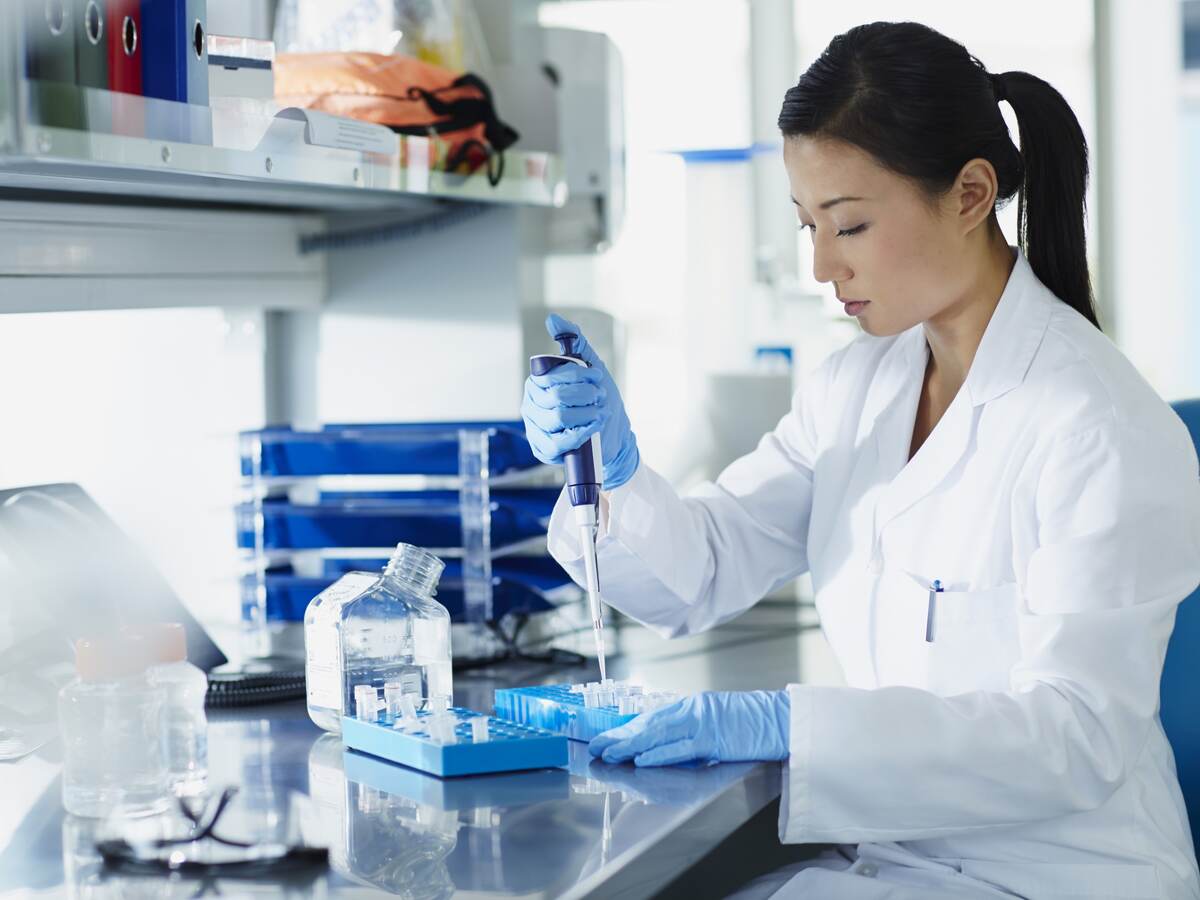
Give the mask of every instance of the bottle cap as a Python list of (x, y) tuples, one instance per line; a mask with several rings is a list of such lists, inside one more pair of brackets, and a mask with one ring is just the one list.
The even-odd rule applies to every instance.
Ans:
[(149, 664), (169, 663), (187, 660), (186, 632), (182, 624), (173, 622), (127, 625), (122, 628), (122, 633), (127, 636), (145, 641), (147, 652), (150, 656)]
[(75, 644), (76, 670), (80, 678), (85, 681), (104, 681), (140, 674), (151, 664), (145, 641), (139, 637), (122, 634), (113, 634), (79, 639)]

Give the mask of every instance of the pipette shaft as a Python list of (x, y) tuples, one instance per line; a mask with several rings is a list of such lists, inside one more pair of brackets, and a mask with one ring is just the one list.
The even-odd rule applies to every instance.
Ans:
[(603, 630), (603, 623), (596, 549), (596, 524), (589, 522), (580, 525), (579, 532), (585, 565), (589, 610), (592, 621), (602, 682), (606, 677), (606, 651)]

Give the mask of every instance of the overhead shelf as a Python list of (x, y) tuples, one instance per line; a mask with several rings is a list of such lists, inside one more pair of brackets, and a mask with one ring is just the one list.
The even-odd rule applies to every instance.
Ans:
[[(209, 203), (338, 210), (433, 206), (444, 200), (557, 207), (567, 202), (564, 162), (553, 153), (507, 150), (503, 176), (494, 187), (483, 170), (464, 177), (436, 169), (437, 140), (400, 136), (383, 127), (292, 108), (282, 110), (264, 101), (213, 98), (212, 106), (200, 106), (17, 77), (0, 82), (0, 187), (72, 194), (151, 198), (182, 203)], [(0, 51), (1, 71), (18, 72), (17, 56)]]

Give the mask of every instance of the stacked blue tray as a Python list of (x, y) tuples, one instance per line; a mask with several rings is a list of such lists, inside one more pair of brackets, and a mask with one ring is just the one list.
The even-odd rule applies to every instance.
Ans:
[[(497, 619), (510, 614), (533, 614), (555, 608), (545, 597), (546, 592), (570, 583), (570, 578), (551, 557), (501, 557), (493, 562), (493, 611)], [(328, 559), (323, 561), (324, 574), (317, 576), (297, 575), (290, 566), (275, 567), (266, 573), (267, 615), (271, 621), (302, 621), (308, 602), (348, 571), (380, 572), (386, 564), (387, 559)], [(437, 590), (437, 600), (449, 611), (453, 621), (465, 621), (465, 612), (461, 561), (448, 560)], [(243, 606), (254, 606), (256, 577), (249, 575), (242, 579)]]
[[(263, 547), (268, 550), (325, 548), (330, 547), (389, 547), (401, 542), (432, 548), (458, 546), (463, 538), (458, 492), (444, 490), (385, 493), (324, 493), (316, 504), (294, 504), (278, 497), (263, 500)], [(543, 535), (558, 494), (558, 489), (510, 489), (491, 492), (491, 543), (495, 548)], [(254, 549), (254, 504), (242, 503), (237, 510), (239, 548)]]
[[(241, 579), (243, 616), (245, 622), (300, 622), (311, 599), (348, 571), (382, 572), (392, 549), (402, 542), (432, 550), (449, 562), (437, 594), (456, 621), (465, 621), (463, 503), (482, 496), (468, 484), (466, 495), (443, 480), (459, 477), (462, 451), (478, 461), (477, 440), (460, 447), (463, 434), (486, 435), (490, 555), (492, 560), (492, 596), (489, 614), (495, 622), (511, 614), (535, 614), (555, 609), (546, 592), (571, 584), (568, 576), (548, 557), (541, 543), (560, 489), (522, 485), (544, 484), (545, 467), (531, 453), (521, 420), (512, 421), (376, 424), (335, 424), (307, 432), (284, 425), (241, 433), (240, 468), (254, 499), (236, 507), (236, 540), (238, 547), (254, 554), (254, 572)], [(296, 561), (319, 550), (324, 558), (319, 572)], [(381, 484), (358, 480), (365, 476), (384, 476), (387, 490), (357, 488)], [(477, 524), (468, 521), (472, 550), (481, 552)], [(348, 552), (380, 557), (368, 559), (345, 559)], [(503, 475), (505, 488), (495, 484)]]
[(331, 424), (318, 431), (298, 431), (288, 427), (274, 427), (242, 433), (244, 451), (241, 459), (242, 475), (253, 475), (253, 461), (246, 451), (256, 441), (261, 443), (260, 475), (267, 477), (338, 475), (384, 475), (407, 474), (442, 476), (458, 476), (458, 433), (460, 429), (486, 429), (492, 434), (489, 443), (489, 470), (495, 476), (540, 465), (529, 448), (522, 421), (383, 424)]

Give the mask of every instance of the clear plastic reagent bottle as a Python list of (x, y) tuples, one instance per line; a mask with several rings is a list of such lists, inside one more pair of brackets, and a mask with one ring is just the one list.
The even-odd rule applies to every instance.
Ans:
[(164, 722), (169, 786), (172, 792), (181, 796), (192, 796), (203, 792), (207, 783), (207, 721), (205, 711), (205, 700), (208, 682), (205, 673), (187, 660), (186, 632), (180, 623), (156, 623), (147, 625), (127, 626), (122, 632), (145, 641), (151, 664), (147, 674), (152, 682), (162, 685), (167, 692)]
[(363, 572), (349, 572), (310, 602), (305, 615), (307, 702), (309, 715), (320, 728), (340, 734), (342, 715), (354, 714), (353, 690), (356, 685), (373, 685), (381, 695), (390, 686), (389, 695), (412, 695), (417, 709), (444, 709), (452, 705), (452, 665), (449, 612), (433, 598), (445, 563), (422, 548), (400, 543), (381, 576)]
[(119, 807), (124, 815), (153, 814), (165, 810), (168, 804), (166, 758), (161, 726), (166, 689), (151, 682), (146, 672), (148, 659), (143, 642), (123, 636), (82, 639), (76, 643), (76, 666), (78, 677), (60, 690), (58, 697), (59, 726), (64, 748), (62, 795), (65, 811), (77, 816), (103, 818)]

